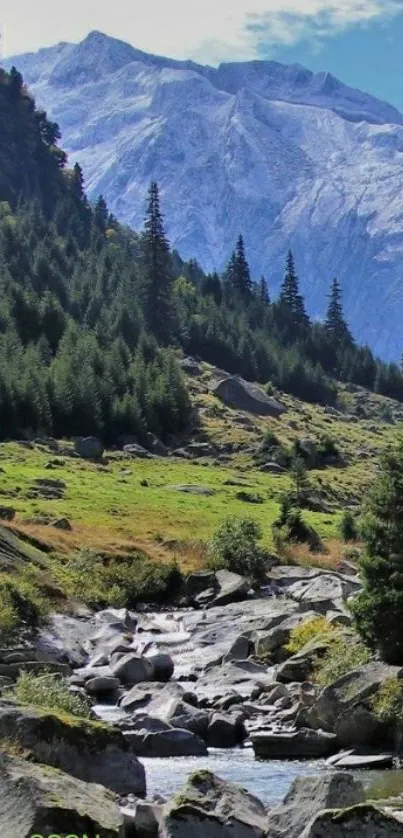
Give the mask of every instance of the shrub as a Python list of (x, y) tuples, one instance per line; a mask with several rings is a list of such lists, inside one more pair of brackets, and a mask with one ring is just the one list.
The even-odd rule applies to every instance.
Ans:
[(341, 458), (340, 451), (334, 439), (328, 435), (323, 435), (319, 441), (317, 451), (318, 460), (325, 465), (329, 461), (339, 461)]
[(291, 460), (291, 453), (288, 448), (281, 443), (274, 432), (269, 429), (266, 432), (262, 442), (255, 456), (255, 459), (257, 463), (261, 464), (270, 460), (287, 469)]
[(337, 629), (327, 621), (325, 617), (319, 616), (314, 618), (307, 620), (293, 628), (290, 633), (290, 640), (285, 649), (291, 654), (295, 654), (301, 650), (308, 642), (320, 636), (334, 633)]
[(340, 535), (345, 542), (354, 541), (358, 540), (358, 529), (356, 519), (351, 510), (346, 509), (343, 513), (340, 523), (339, 527), (340, 531)]
[(268, 556), (257, 544), (261, 536), (261, 528), (256, 522), (249, 518), (240, 519), (233, 517), (229, 517), (219, 526), (208, 546), (211, 566), (215, 569), (220, 569), (224, 568), (241, 575), (245, 575), (254, 581), (259, 581), (264, 575), (267, 566)]
[(403, 682), (397, 678), (391, 677), (383, 682), (378, 691), (371, 699), (372, 707), (376, 716), (381, 722), (390, 723), (395, 722), (398, 718), (401, 722), (403, 719)]
[(62, 578), (64, 590), (71, 596), (83, 600), (92, 607), (104, 607), (108, 605), (132, 608), (140, 601), (159, 603), (171, 601), (180, 590), (182, 583), (182, 575), (176, 564), (155, 564), (139, 551), (129, 557), (115, 557), (105, 560), (90, 550), (81, 550), (71, 556), (62, 568), (57, 570), (58, 575)]
[(0, 579), (0, 637), (2, 642), (9, 641), (23, 631), (35, 631), (48, 611), (48, 605), (35, 583), (28, 579), (14, 576), (10, 574), (1, 574)]
[(400, 440), (396, 445), (386, 450), (381, 460), (379, 471), (368, 500), (362, 528), (367, 553), (360, 562), (364, 586), (362, 591), (351, 605), (357, 628), (363, 639), (371, 649), (378, 650), (384, 660), (392, 664), (401, 664), (403, 660), (403, 634), (401, 630), (403, 619), (403, 440)]
[(306, 543), (311, 551), (318, 552), (323, 551), (323, 545), (319, 536), (315, 529), (306, 523), (303, 519), (301, 510), (293, 508), (291, 495), (285, 495), (282, 499), (280, 507), (280, 516), (272, 525), (273, 542), (277, 550), (282, 551), (285, 547), (291, 543)]
[(89, 718), (90, 705), (83, 696), (69, 692), (67, 684), (59, 675), (45, 671), (39, 675), (25, 671), (21, 671), (15, 685), (6, 694), (21, 704), (29, 704), (83, 718)]
[(315, 679), (318, 684), (322, 686), (327, 686), (356, 668), (371, 661), (372, 657), (370, 650), (351, 633), (345, 631), (335, 630), (334, 634), (330, 636), (330, 641), (328, 649), (322, 657), (318, 659), (315, 665)]

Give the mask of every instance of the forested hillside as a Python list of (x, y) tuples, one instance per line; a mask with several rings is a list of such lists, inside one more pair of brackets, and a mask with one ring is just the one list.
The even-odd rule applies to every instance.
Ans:
[(288, 254), (280, 299), (271, 302), (268, 282), (251, 277), (241, 235), (224, 276), (204, 275), (195, 261), (184, 263), (170, 248), (165, 236), (157, 184), (151, 184), (143, 231), (138, 235), (116, 223), (101, 196), (93, 207), (86, 198), (80, 166), (68, 170), (66, 156), (58, 146), (59, 127), (34, 105), (18, 71), (0, 71), (0, 409), (0, 433), (3, 438), (42, 432), (62, 436), (96, 433), (110, 443), (129, 434), (142, 441), (149, 430), (166, 439), (185, 430), (191, 419), (190, 402), (176, 357), (180, 349), (249, 379), (272, 384), (311, 402), (334, 403), (338, 397), (334, 378), (351, 381), (403, 401), (403, 377), (397, 365), (379, 363), (367, 348), (357, 347), (344, 319), (339, 285), (335, 279), (331, 287), (328, 314), (325, 324), (310, 323), (300, 291), (292, 254)]

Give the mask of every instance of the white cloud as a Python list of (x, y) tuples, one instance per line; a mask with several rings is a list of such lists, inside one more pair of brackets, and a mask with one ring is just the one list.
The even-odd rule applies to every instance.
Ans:
[(192, 0), (147, 0), (113, 0), (70, 0), (68, 15), (54, 16), (54, 0), (41, 0), (39, 16), (37, 0), (20, 0), (19, 4), (7, 3), (0, 13), (0, 27), (4, 34), (4, 49), (7, 54), (33, 49), (62, 40), (79, 40), (94, 28), (130, 42), (141, 49), (180, 58), (190, 58), (208, 63), (217, 63), (222, 60), (254, 58), (257, 54), (261, 43), (272, 45), (290, 45), (305, 37), (321, 35), (342, 30), (350, 26), (388, 17), (403, 11), (403, 0)]

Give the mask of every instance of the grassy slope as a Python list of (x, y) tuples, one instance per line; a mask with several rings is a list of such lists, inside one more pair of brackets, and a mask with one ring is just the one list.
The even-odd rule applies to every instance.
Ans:
[[(204, 364), (202, 376), (189, 381), (200, 424), (196, 437), (216, 444), (232, 442), (240, 449), (226, 458), (191, 461), (169, 458), (150, 460), (126, 460), (120, 452), (108, 452), (105, 464), (88, 463), (68, 456), (62, 456), (64, 464), (49, 471), (44, 467), (55, 456), (45, 444), (36, 444), (31, 448), (15, 443), (0, 444), (0, 503), (12, 505), (18, 513), (12, 527), (35, 538), (53, 551), (63, 554), (84, 546), (109, 554), (127, 554), (140, 546), (155, 560), (170, 561), (175, 556), (184, 568), (197, 566), (203, 560), (199, 544), (207, 539), (220, 521), (229, 514), (250, 516), (262, 523), (265, 544), (271, 543), (270, 526), (277, 514), (279, 496), (290, 483), (287, 475), (276, 476), (259, 472), (253, 462), (253, 451), (269, 426), (283, 442), (290, 443), (297, 437), (317, 438), (326, 433), (335, 439), (347, 462), (346, 468), (328, 469), (310, 473), (312, 481), (318, 483), (330, 511), (326, 513), (305, 512), (305, 516), (325, 539), (336, 539), (340, 511), (346, 504), (360, 501), (375, 471), (379, 451), (402, 427), (403, 407), (388, 401), (388, 411), (394, 418), (394, 423), (381, 421), (387, 400), (362, 392), (340, 392), (345, 414), (329, 415), (324, 408), (305, 404), (294, 398), (279, 394), (288, 409), (280, 420), (263, 419), (226, 408), (209, 393), (209, 386), (214, 376), (213, 369)], [(65, 498), (56, 500), (29, 497), (34, 479), (40, 477), (59, 478), (66, 483)], [(263, 498), (264, 503), (257, 505), (243, 502), (235, 497), (243, 486), (227, 484), (235, 480)], [(66, 516), (73, 525), (71, 534), (37, 522), (44, 516), (55, 519)], [(173, 487), (183, 484), (203, 486), (215, 491), (212, 497), (182, 493)], [(366, 411), (367, 419), (353, 417), (358, 405)]]

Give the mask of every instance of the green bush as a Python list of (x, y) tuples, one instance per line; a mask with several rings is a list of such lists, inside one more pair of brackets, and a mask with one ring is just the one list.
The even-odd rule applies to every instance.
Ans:
[(9, 641), (23, 631), (35, 631), (39, 626), (42, 620), (47, 615), (48, 605), (36, 584), (29, 579), (22, 577), (17, 577), (10, 574), (0, 574), (0, 641), (5, 642)]
[(330, 640), (328, 649), (322, 657), (318, 659), (314, 667), (315, 671), (315, 679), (318, 684), (322, 686), (327, 686), (356, 668), (370, 662), (372, 659), (371, 651), (351, 633), (345, 631), (337, 630), (333, 635), (329, 635)]
[(182, 575), (176, 564), (155, 564), (139, 551), (129, 557), (113, 557), (106, 560), (88, 549), (72, 554), (63, 567), (59, 567), (56, 571), (66, 593), (72, 597), (83, 600), (93, 608), (110, 606), (134, 608), (139, 601), (146, 601), (160, 604), (172, 601), (180, 591), (182, 584)]
[(282, 497), (280, 508), (280, 516), (272, 525), (273, 542), (277, 550), (281, 552), (288, 545), (294, 543), (306, 543), (311, 551), (315, 552), (319, 552), (323, 550), (323, 545), (319, 536), (315, 529), (305, 522), (302, 516), (301, 509), (292, 507), (292, 498), (288, 493)]
[(354, 541), (358, 540), (358, 529), (356, 519), (351, 510), (346, 509), (343, 513), (340, 523), (339, 527), (340, 531), (340, 535), (345, 542)]
[(372, 697), (371, 701), (372, 707), (376, 716), (381, 722), (390, 723), (396, 722), (396, 720), (403, 721), (403, 682), (397, 678), (392, 677), (384, 681), (377, 693)]
[(328, 435), (323, 435), (319, 441), (317, 449), (317, 453), (318, 461), (325, 466), (327, 462), (332, 461), (339, 461), (341, 458), (340, 451), (334, 439)]
[(338, 630), (322, 616), (318, 616), (303, 622), (293, 628), (290, 633), (290, 639), (285, 649), (292, 655), (297, 653), (308, 643), (312, 640), (324, 635), (330, 635)]
[(254, 458), (259, 465), (270, 460), (275, 462), (284, 468), (288, 468), (291, 461), (291, 453), (289, 449), (281, 443), (274, 432), (269, 429), (266, 432), (262, 442)]
[(25, 671), (21, 671), (15, 686), (8, 691), (7, 695), (22, 704), (29, 704), (83, 718), (89, 718), (90, 704), (85, 698), (77, 694), (69, 692), (67, 684), (60, 676), (46, 671), (40, 674), (35, 674)]
[(261, 528), (256, 522), (249, 518), (240, 519), (233, 517), (229, 517), (219, 526), (208, 546), (208, 551), (210, 559), (210, 565), (215, 569), (227, 569), (238, 574), (246, 576), (254, 581), (259, 581), (264, 575), (267, 568), (268, 556), (259, 546), (258, 542), (261, 537)]

